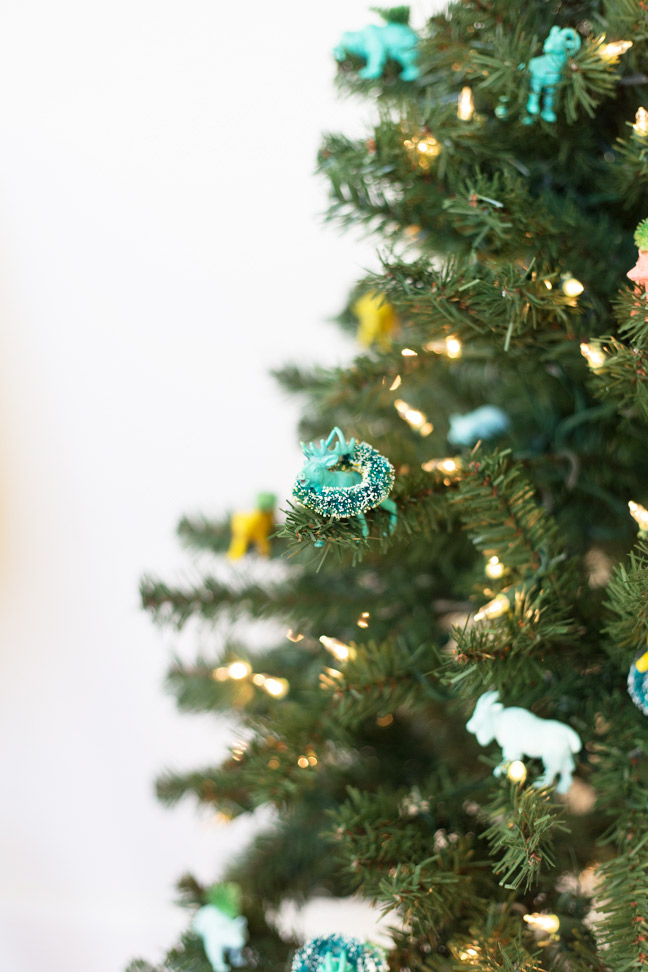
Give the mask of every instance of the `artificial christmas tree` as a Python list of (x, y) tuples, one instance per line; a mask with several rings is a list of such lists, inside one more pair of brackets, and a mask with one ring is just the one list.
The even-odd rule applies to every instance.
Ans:
[[(647, 378), (648, 308), (643, 290), (626, 279), (635, 258), (633, 235), (648, 206), (648, 14), (641, 0), (594, 2), (468, 0), (431, 19), (407, 65), (382, 57), (379, 70), (361, 70), (371, 55), (346, 37), (338, 50), (340, 85), (374, 103), (376, 127), (362, 139), (326, 136), (318, 161), (331, 186), (331, 218), (344, 225), (365, 224), (382, 244), (382, 271), (359, 282), (339, 323), (351, 331), (357, 324), (353, 309), (366, 294), (392, 308), (400, 325), (344, 369), (284, 367), (278, 380), (308, 401), (301, 425), (309, 466), (298, 479), (271, 555), (286, 554), (289, 573), (262, 585), (206, 577), (194, 586), (173, 586), (148, 578), (142, 585), (143, 604), (166, 625), (231, 617), (273, 618), (289, 631), (263, 653), (225, 644), (215, 656), (173, 667), (169, 681), (183, 709), (234, 711), (244, 740), (223, 765), (160, 778), (159, 796), (170, 804), (189, 793), (231, 818), (269, 805), (276, 819), (227, 870), (225, 879), (239, 887), (249, 940), (229, 961), (249, 970), (354, 968), (373, 946), (313, 945), (300, 952), (276, 931), (276, 912), (285, 901), (358, 893), (393, 917), (392, 947), (385, 956), (391, 970), (626, 970), (648, 967), (648, 724), (644, 715), (648, 594), (648, 542), (637, 533), (626, 504), (648, 501)], [(227, 524), (184, 521), (180, 532), (188, 546), (222, 555), (230, 542)], [(211, 966), (201, 937), (190, 930), (161, 968), (209, 972)], [(186, 877), (180, 884), (186, 903), (196, 912), (218, 893)], [(355, 450), (384, 462), (379, 485)], [(387, 24), (407, 24), (406, 10), (382, 11)], [(557, 64), (554, 40), (567, 37)]]

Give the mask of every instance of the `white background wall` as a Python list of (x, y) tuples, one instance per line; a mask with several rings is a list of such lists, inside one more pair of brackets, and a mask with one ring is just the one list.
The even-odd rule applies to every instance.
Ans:
[[(321, 130), (360, 132), (371, 106), (334, 99), (332, 50), (342, 31), (370, 21), (365, 0), (229, 4), (205, 0), (117, 0), (101, 4), (78, 0), (4, 0), (0, 49), (0, 732), (3, 739), (0, 808), (0, 967), (15, 972), (118, 972), (134, 954), (158, 959), (185, 923), (185, 915), (171, 906), (174, 880), (188, 868), (209, 881), (246, 834), (238, 824), (221, 831), (186, 803), (168, 812), (153, 799), (153, 778), (165, 766), (187, 769), (220, 759), (230, 736), (225, 726), (210, 717), (180, 716), (160, 685), (177, 637), (156, 629), (138, 607), (138, 580), (144, 569), (179, 580), (190, 561), (173, 536), (180, 513), (246, 507), (260, 487), (286, 496), (299, 461), (295, 430), (297, 405), (284, 399), (265, 372), (289, 359), (331, 362), (347, 355), (350, 347), (325, 320), (340, 309), (349, 286), (374, 260), (372, 242), (341, 238), (318, 218), (325, 205), (325, 185), (311, 176)], [(420, 24), (429, 5), (419, 4), (413, 22)]]

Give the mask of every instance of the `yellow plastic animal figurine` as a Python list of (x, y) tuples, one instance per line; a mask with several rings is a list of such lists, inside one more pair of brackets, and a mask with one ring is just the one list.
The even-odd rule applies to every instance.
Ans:
[(263, 556), (269, 556), (270, 550), (269, 536), (274, 528), (274, 508), (276, 500), (276, 495), (269, 493), (260, 493), (257, 498), (257, 508), (251, 512), (236, 512), (232, 515), (230, 523), (231, 529), (231, 541), (227, 556), (234, 560), (242, 558), (247, 552), (250, 544), (254, 544), (258, 553)]
[(386, 351), (390, 348), (392, 336), (399, 326), (398, 318), (392, 305), (376, 292), (369, 292), (358, 299), (351, 308), (359, 323), (357, 334), (357, 341), (367, 348), (376, 343), (380, 350)]

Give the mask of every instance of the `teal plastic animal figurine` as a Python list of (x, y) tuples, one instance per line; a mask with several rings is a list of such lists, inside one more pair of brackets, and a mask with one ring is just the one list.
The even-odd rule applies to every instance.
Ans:
[(447, 437), (449, 442), (455, 445), (473, 446), (479, 439), (490, 439), (505, 432), (511, 423), (505, 412), (496, 406), (485, 405), (463, 415), (455, 414), (450, 416), (450, 427)]
[(573, 28), (561, 28), (553, 26), (543, 46), (543, 55), (530, 59), (528, 66), (530, 77), (530, 91), (526, 107), (527, 114), (523, 119), (523, 124), (532, 124), (538, 115), (547, 122), (554, 123), (557, 119), (554, 109), (556, 87), (561, 79), (564, 68), (569, 58), (581, 48), (581, 38)]
[[(336, 518), (357, 517), (360, 521), (362, 536), (367, 537), (369, 532), (364, 513), (379, 506), (390, 513), (389, 533), (393, 532), (397, 521), (397, 505), (387, 497), (394, 483), (395, 473), (391, 463), (369, 444), (351, 439), (347, 442), (341, 430), (335, 426), (326, 440), (322, 439), (319, 445), (301, 443), (306, 461), (293, 487), (293, 496), (305, 506), (325, 516)], [(322, 546), (324, 541), (317, 541), (316, 546)]]
[(367, 63), (359, 72), (359, 77), (366, 79), (377, 79), (381, 76), (388, 58), (395, 61), (401, 65), (400, 79), (404, 81), (416, 80), (420, 74), (417, 62), (417, 36), (407, 23), (409, 16), (409, 8), (394, 8), (393, 11), (381, 11), (382, 15), (388, 22), (384, 25), (370, 25), (359, 31), (348, 31), (344, 33), (340, 42), (334, 50), (335, 59), (340, 63), (350, 55), (364, 58)]

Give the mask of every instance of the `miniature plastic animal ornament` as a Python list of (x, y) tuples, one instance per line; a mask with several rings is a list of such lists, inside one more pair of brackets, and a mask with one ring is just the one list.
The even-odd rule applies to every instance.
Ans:
[(644, 714), (648, 715), (648, 649), (637, 657), (633, 662), (629, 671), (627, 683), (628, 691), (634, 703)]
[(398, 318), (392, 305), (376, 292), (369, 292), (358, 299), (351, 308), (354, 315), (358, 318), (359, 324), (357, 334), (358, 341), (367, 348), (376, 343), (380, 350), (387, 351), (391, 345), (391, 337), (398, 326)]
[(290, 972), (388, 972), (388, 966), (381, 949), (370, 944), (364, 944), (352, 937), (337, 934), (317, 937), (309, 941), (296, 952)]
[(260, 493), (257, 497), (257, 508), (250, 512), (236, 512), (232, 515), (230, 523), (231, 533), (231, 541), (227, 556), (231, 559), (239, 559), (245, 555), (250, 544), (254, 544), (259, 554), (263, 556), (269, 556), (270, 550), (269, 536), (272, 532), (274, 527), (274, 509), (277, 497), (271, 493)]
[(339, 62), (344, 61), (348, 55), (354, 55), (366, 59), (367, 63), (359, 72), (359, 77), (366, 79), (377, 79), (381, 76), (387, 60), (391, 59), (399, 63), (401, 67), (400, 79), (404, 81), (416, 80), (419, 76), (419, 69), (417, 65), (417, 36), (407, 23), (390, 19), (389, 10), (380, 13), (388, 22), (383, 25), (370, 25), (359, 31), (348, 31), (344, 33), (340, 42), (334, 50), (334, 57)]
[[(321, 439), (319, 445), (301, 443), (306, 461), (293, 487), (293, 496), (305, 506), (323, 515), (337, 519), (356, 516), (360, 521), (362, 536), (367, 537), (369, 532), (364, 513), (376, 507), (384, 508), (390, 514), (389, 533), (393, 532), (397, 522), (397, 505), (387, 498), (394, 482), (395, 474), (392, 464), (368, 443), (358, 443), (352, 438), (347, 442), (341, 430), (336, 426), (325, 440)], [(322, 540), (316, 542), (317, 547), (324, 545)]]
[(645, 219), (638, 225), (634, 235), (634, 240), (639, 250), (638, 259), (636, 265), (627, 274), (628, 278), (638, 285), (646, 289), (648, 286), (648, 219)]
[(238, 915), (240, 891), (236, 885), (225, 884), (213, 886), (209, 894), (210, 902), (198, 910), (193, 919), (192, 928), (202, 939), (205, 952), (214, 972), (229, 972), (231, 966), (240, 966), (246, 963), (241, 954), (247, 939), (247, 921), (245, 917)]
[(543, 719), (522, 708), (514, 707), (505, 708), (498, 700), (500, 695), (494, 690), (480, 695), (472, 716), (467, 725), (467, 730), (475, 735), (480, 745), (487, 745), (494, 739), (502, 748), (502, 762), (494, 769), (494, 776), (501, 776), (508, 764), (524, 757), (541, 757), (544, 767), (544, 772), (534, 785), (538, 788), (550, 786), (557, 774), (559, 778), (556, 793), (566, 793), (570, 787), (575, 766), (573, 755), (582, 749), (581, 737), (570, 727), (555, 720)]
[(561, 79), (564, 68), (569, 58), (581, 48), (581, 38), (573, 28), (561, 28), (553, 26), (543, 46), (543, 55), (531, 59), (527, 65), (531, 77), (530, 84), (530, 92), (526, 107), (527, 115), (523, 120), (523, 124), (531, 124), (539, 114), (543, 120), (553, 123), (558, 119), (554, 111), (554, 103), (556, 87)]
[(450, 415), (450, 427), (447, 437), (449, 442), (456, 445), (472, 446), (481, 439), (490, 439), (506, 431), (511, 423), (505, 412), (496, 406), (485, 405), (463, 415)]

